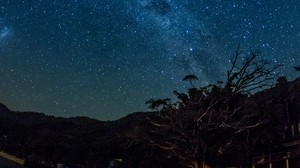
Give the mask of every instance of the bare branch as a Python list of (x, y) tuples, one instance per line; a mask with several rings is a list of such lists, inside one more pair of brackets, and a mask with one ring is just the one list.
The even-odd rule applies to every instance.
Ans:
[(268, 67), (272, 64), (271, 63), (265, 60), (257, 60), (258, 56), (258, 53), (256, 53), (252, 52), (249, 57), (246, 57), (240, 68), (237, 66), (237, 62), (236, 60), (240, 57), (241, 53), (241, 51), (239, 51), (239, 46), (235, 54), (233, 63), (231, 69), (228, 71), (227, 76), (227, 82), (225, 88), (229, 89), (233, 92), (236, 93), (240, 92), (249, 93), (254, 90), (260, 88), (264, 88), (270, 86), (271, 80), (273, 80), (276, 74), (277, 73), (273, 73), (281, 66), (277, 65), (272, 67)]

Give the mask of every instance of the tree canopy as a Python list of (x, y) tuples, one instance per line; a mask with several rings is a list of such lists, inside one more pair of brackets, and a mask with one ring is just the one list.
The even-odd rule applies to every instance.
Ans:
[[(151, 146), (155, 146), (165, 152), (168, 157), (178, 160), (179, 164), (183, 167), (198, 167), (202, 163), (207, 163), (211, 165), (218, 164), (225, 165), (224, 159), (230, 156), (238, 160), (238, 166), (242, 167), (250, 162), (250, 156), (258, 149), (253, 146), (259, 146), (266, 144), (280, 134), (279, 130), (273, 132), (266, 126), (273, 123), (274, 119), (270, 112), (265, 110), (254, 98), (250, 96), (252, 91), (262, 88), (271, 87), (272, 80), (274, 80), (279, 65), (271, 66), (270, 62), (258, 58), (259, 53), (252, 52), (248, 57), (242, 58), (242, 52), (238, 47), (231, 62), (232, 64), (227, 73), (227, 80), (223, 87), (221, 82), (198, 88), (194, 86), (192, 82), (199, 79), (194, 75), (188, 75), (183, 78), (184, 81), (189, 81), (192, 87), (187, 93), (173, 92), (178, 98), (177, 105), (172, 106), (169, 99), (150, 100), (145, 103), (154, 109), (163, 106), (160, 111), (158, 118), (149, 121), (152, 126), (151, 134), (143, 132), (140, 135), (143, 140)], [(239, 63), (240, 59), (244, 61)], [(244, 153), (239, 156), (238, 153)]]
[(184, 77), (183, 80), (184, 81), (189, 81), (192, 87), (195, 87), (192, 82), (198, 80), (198, 77), (194, 75), (188, 75)]

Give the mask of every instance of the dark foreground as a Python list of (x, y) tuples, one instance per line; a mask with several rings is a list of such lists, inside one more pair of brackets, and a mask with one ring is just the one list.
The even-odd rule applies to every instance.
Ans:
[[(216, 85), (206, 88), (190, 88), (187, 93), (173, 93), (179, 98), (178, 107), (168, 103), (160, 112), (144, 112), (134, 113), (115, 121), (100, 121), (84, 117), (65, 118), (50, 116), (41, 113), (12, 111), (0, 102), (0, 146), (3, 151), (24, 159), (26, 167), (38, 167), (61, 164), (71, 167), (98, 168), (116, 167), (129, 168), (139, 168), (170, 167), (174, 168), (197, 167), (201, 164), (206, 164), (212, 167), (249, 167), (253, 164), (256, 168), (267, 167), (272, 163), (274, 168), (278, 167), (282, 168), (288, 159), (291, 168), (298, 168), (300, 157), (300, 78), (288, 83), (285, 77), (280, 77), (274, 87), (251, 95), (247, 95), (240, 93), (233, 93), (229, 90)], [(0, 168), (20, 168), (20, 166), (1, 159)], [(151, 103), (165, 103), (166, 99), (148, 101)]]
[(17, 164), (6, 159), (0, 157), (0, 167), (3, 168), (22, 168), (24, 167)]

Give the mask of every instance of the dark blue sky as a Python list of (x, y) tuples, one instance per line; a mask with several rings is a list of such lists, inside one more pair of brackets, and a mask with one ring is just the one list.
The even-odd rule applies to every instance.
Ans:
[(0, 2), (0, 101), (15, 110), (43, 112), (47, 114), (61, 116), (76, 116), (81, 115), (104, 120), (116, 119), (135, 111), (146, 111), (145, 99), (172, 97), (172, 90), (184, 91), (189, 85), (181, 80), (186, 74), (196, 74), (199, 79), (196, 85), (201, 86), (223, 79), (234, 51), (239, 42), (245, 51), (261, 50), (263, 58), (270, 60), (275, 64), (282, 63), (281, 73), (293, 79), (298, 75), (292, 67), (300, 64), (300, 0), (255, 0), (251, 1), (243, 0), (128, 0), (124, 1), (96, 0), (6, 0)]

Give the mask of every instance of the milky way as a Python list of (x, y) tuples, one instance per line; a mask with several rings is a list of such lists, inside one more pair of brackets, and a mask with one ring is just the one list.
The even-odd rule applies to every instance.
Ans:
[(11, 29), (10, 31), (8, 27), (3, 27), (0, 31), (0, 44), (2, 42), (3, 44), (3, 40), (4, 42), (7, 37), (8, 36), (11, 34)]
[(299, 76), (292, 67), (300, 64), (300, 1), (284, 0), (263, 1), (229, 0), (135, 0), (120, 1), (100, 0), (47, 0), (39, 1), (29, 0), (23, 1), (7, 0), (0, 3), (0, 70), (1, 74), (0, 83), (0, 101), (15, 110), (43, 112), (47, 114), (66, 117), (82, 115), (103, 120), (120, 118), (131, 112), (146, 110), (145, 100), (152, 98), (160, 98), (173, 97), (172, 90), (185, 91), (189, 84), (181, 80), (186, 74), (194, 74), (198, 76), (197, 86), (203, 86), (224, 79), (231, 57), (239, 42), (246, 55), (250, 51), (258, 50), (262, 51), (261, 57), (270, 61), (274, 64), (282, 64), (281, 73), (291, 79)]

